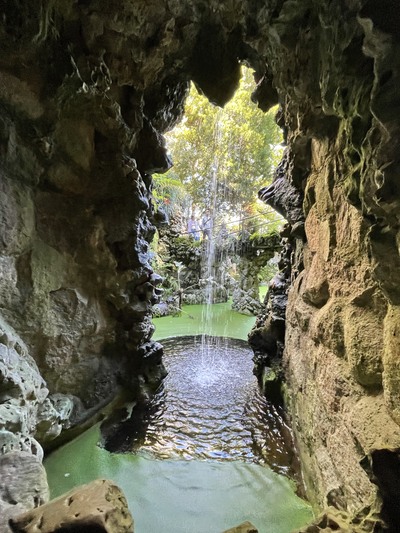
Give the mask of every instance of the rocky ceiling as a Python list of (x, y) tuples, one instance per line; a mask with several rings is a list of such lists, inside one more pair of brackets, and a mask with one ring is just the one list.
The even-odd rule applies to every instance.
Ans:
[(291, 285), (287, 315), (285, 359), (289, 399), (310, 496), (321, 506), (331, 504), (365, 518), (388, 487), (371, 484), (369, 471), (379, 479), (384, 468), (373, 465), (376, 449), (395, 454), (399, 446), (400, 261), (399, 254), (399, 48), (400, 8), (395, 0), (191, 0), (43, 0), (39, 2), (15, 0), (2, 4), (0, 31), (0, 202), (1, 224), (0, 255), (1, 373), (0, 442), (3, 452), (40, 453), (40, 443), (45, 443), (113, 397), (121, 384), (139, 393), (159, 381), (163, 373), (160, 345), (152, 341), (151, 306), (158, 299), (160, 279), (149, 264), (148, 247), (154, 233), (151, 173), (165, 171), (172, 165), (165, 151), (162, 134), (181, 119), (190, 79), (217, 106), (226, 103), (237, 88), (241, 62), (253, 67), (257, 84), (253, 98), (264, 111), (279, 102), (279, 120), (287, 142), (287, 152), (272, 189), (263, 192), (266, 199), (286, 214), (291, 226)]

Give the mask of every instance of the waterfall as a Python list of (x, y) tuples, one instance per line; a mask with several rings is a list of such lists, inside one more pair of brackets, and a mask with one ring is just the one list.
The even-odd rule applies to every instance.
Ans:
[(220, 193), (218, 185), (219, 181), (218, 176), (221, 163), (218, 150), (221, 141), (222, 129), (222, 108), (217, 113), (214, 129), (214, 147), (213, 161), (211, 166), (210, 199), (210, 206), (205, 212), (207, 218), (207, 212), (210, 216), (210, 220), (208, 236), (203, 249), (203, 256), (204, 272), (203, 277), (205, 297), (205, 306), (202, 313), (203, 331), (201, 342), (201, 355), (205, 366), (216, 363), (213, 356), (215, 343), (221, 344), (219, 340), (210, 336), (211, 327), (213, 319), (213, 304), (215, 303), (217, 292), (217, 288), (223, 284), (223, 280), (218, 276), (218, 272), (216, 266), (216, 222), (218, 206), (218, 196)]

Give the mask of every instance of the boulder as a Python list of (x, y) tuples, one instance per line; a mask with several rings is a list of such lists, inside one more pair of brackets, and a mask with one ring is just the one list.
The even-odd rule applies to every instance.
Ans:
[(11, 520), (12, 530), (16, 533), (36, 533), (77, 532), (81, 531), (96, 533), (106, 532), (111, 533), (133, 533), (133, 520), (122, 492), (112, 481), (99, 479), (81, 487), (74, 489), (60, 497), (44, 505), (25, 513)]

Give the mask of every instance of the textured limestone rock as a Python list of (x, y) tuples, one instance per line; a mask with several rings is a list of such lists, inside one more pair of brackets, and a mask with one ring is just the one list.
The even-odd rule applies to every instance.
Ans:
[[(389, 393), (383, 391), (382, 376), (384, 369), (384, 323), (388, 308), (388, 302), (374, 276), (372, 265), (367, 253), (367, 223), (343, 196), (340, 185), (332, 185), (331, 190), (320, 186), (321, 181), (327, 182), (330, 169), (324, 165), (327, 154), (326, 148), (313, 141), (313, 166), (318, 172), (318, 178), (310, 176), (307, 187), (315, 182), (314, 203), (310, 206), (305, 226), (307, 241), (303, 255), (304, 269), (289, 293), (285, 355), (287, 365), (292, 408), (299, 423), (296, 428), (301, 451), (305, 460), (305, 470), (309, 491), (326, 495), (321, 504), (327, 503), (354, 514), (363, 509), (366, 517), (370, 508), (376, 504), (377, 494), (370, 482), (368, 473), (362, 465), (364, 457), (370, 457), (374, 449), (396, 449), (400, 444), (398, 428), (385, 410), (383, 399)], [(360, 408), (371, 396), (371, 406), (367, 409)], [(358, 413), (349, 419), (347, 412)], [(368, 442), (372, 434), (375, 443)]]
[(11, 531), (7, 526), (9, 519), (18, 515), (26, 511), (37, 507), (47, 502), (49, 498), (49, 493), (45, 469), (41, 463), (41, 459), (27, 452), (19, 451), (14, 451), (0, 456), (0, 531), (6, 533)]
[(133, 533), (133, 521), (127, 506), (127, 502), (121, 491), (113, 482), (105, 480), (98, 480), (78, 488), (48, 503), (12, 519), (11, 524), (13, 532), (25, 533), (34, 532), (52, 533), (66, 531), (91, 531), (113, 533)]
[[(67, 421), (70, 415), (70, 411), (58, 410), (49, 397), (49, 392), (36, 364), (25, 345), (18, 335), (0, 320), (0, 377), (1, 381), (0, 398), (0, 453), (4, 454), (15, 451), (29, 451), (41, 459), (43, 455), (42, 448), (36, 439), (43, 441), (56, 437), (61, 431), (62, 423)], [(58, 401), (65, 403), (65, 399), (61, 396)]]
[[(383, 24), (372, 2), (345, 4), (350, 17), (345, 20), (339, 5), (304, 4), (298, 9), (286, 1), (278, 17), (281, 23), (273, 40), (284, 54), (269, 62), (281, 102), (285, 101), (280, 119), (290, 150), (285, 164), (272, 187), (260, 192), (262, 198), (279, 209), (287, 206), (285, 215), (293, 228), (305, 218), (303, 237), (292, 241), (291, 280), (286, 317), (284, 365), (287, 380), (288, 397), (304, 467), (308, 492), (323, 505), (330, 504), (364, 520), (364, 530), (373, 530), (376, 517), (368, 518), (371, 508), (379, 509), (381, 496), (389, 527), (396, 527), (393, 511), (396, 499), (384, 484), (384, 463), (396, 465), (395, 452), (400, 446), (396, 403), (398, 383), (394, 352), (398, 353), (395, 320), (398, 303), (397, 273), (398, 263), (396, 210), (399, 202), (398, 187), (392, 173), (399, 160), (397, 136), (400, 123), (393, 113), (399, 104), (393, 86), (398, 75), (398, 63), (393, 56), (399, 45), (388, 24)], [(375, 446), (381, 454), (381, 467), (374, 476), (380, 492), (370, 481), (372, 476), (367, 464), (373, 462)], [(295, 189), (303, 200), (302, 205), (287, 201), (286, 191)], [(398, 7), (387, 3), (385, 17), (398, 19)], [(298, 22), (298, 30), (285, 31), (285, 23)], [(322, 24), (321, 32), (315, 33), (316, 16)], [(358, 530), (355, 526), (337, 525), (344, 530)], [(284, 69), (279, 69), (284, 56), (287, 62)], [(350, 15), (359, 9), (360, 19)], [(318, 64), (313, 60), (318, 47)], [(383, 110), (391, 109), (390, 118)]]
[(53, 439), (61, 432), (62, 424), (68, 420), (71, 411), (56, 408), (66, 403), (61, 394), (57, 405), (49, 397), (49, 392), (36, 364), (26, 346), (16, 333), (0, 319), (0, 531), (8, 531), (7, 522), (10, 517), (37, 506), (48, 500), (48, 489), (45, 471), (41, 463), (43, 458), (43, 449), (38, 440), (42, 442)]
[(313, 523), (298, 531), (298, 533), (315, 533), (324, 532), (328, 533), (334, 531), (341, 533), (361, 533), (373, 529), (376, 525), (376, 515), (373, 513), (369, 516), (365, 518), (356, 517), (352, 518), (347, 514), (334, 508), (328, 508), (325, 512), (317, 517), (313, 522)]
[(256, 527), (248, 521), (246, 521), (239, 525), (224, 531), (224, 533), (257, 533), (258, 531)]

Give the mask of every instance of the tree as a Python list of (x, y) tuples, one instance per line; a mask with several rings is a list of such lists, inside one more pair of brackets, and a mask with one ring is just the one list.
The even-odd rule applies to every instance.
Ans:
[(177, 214), (181, 214), (190, 207), (191, 201), (190, 195), (181, 181), (170, 173), (167, 175), (163, 174), (154, 176), (154, 181), (153, 198), (157, 209), (162, 209), (169, 219), (174, 218)]
[(232, 100), (222, 109), (212, 106), (205, 97), (198, 94), (193, 85), (186, 102), (184, 119), (174, 130), (167, 135), (167, 144), (175, 164), (168, 175), (182, 183), (200, 209), (213, 206), (215, 210), (242, 213), (251, 211), (257, 197), (257, 191), (263, 186), (271, 182), (274, 169), (281, 156), (281, 150), (277, 148), (282, 139), (281, 133), (274, 119), (275, 109), (265, 114), (252, 103), (250, 97), (254, 84), (250, 70), (243, 68), (243, 76), (238, 89)]

